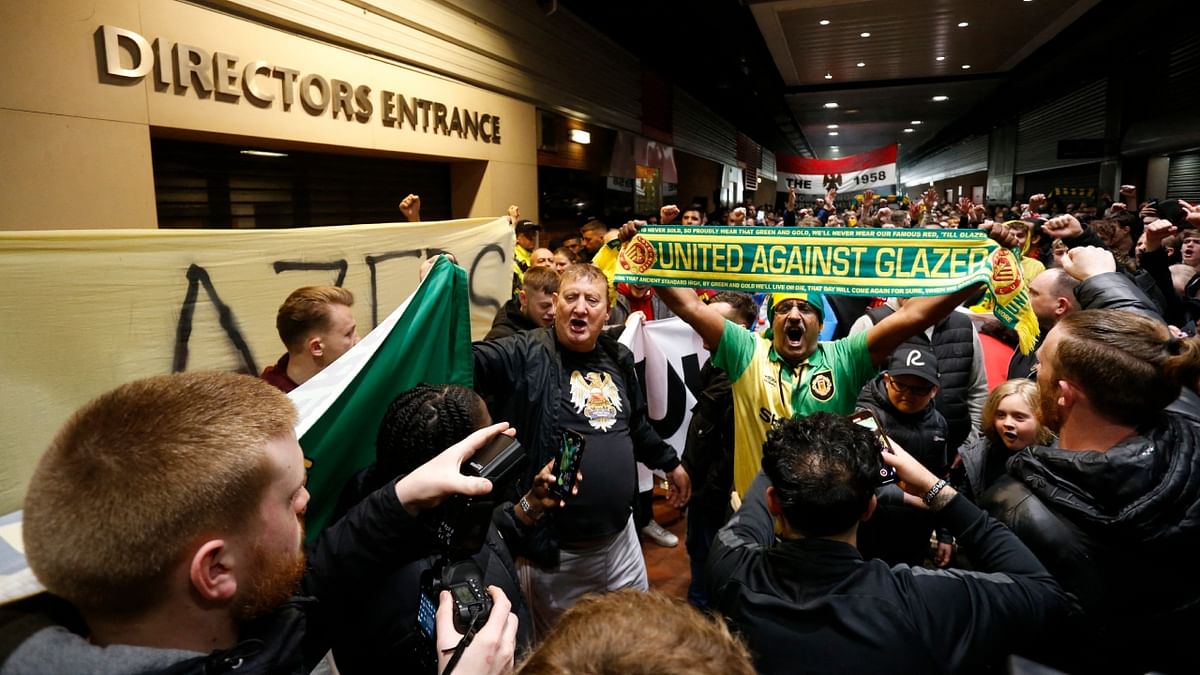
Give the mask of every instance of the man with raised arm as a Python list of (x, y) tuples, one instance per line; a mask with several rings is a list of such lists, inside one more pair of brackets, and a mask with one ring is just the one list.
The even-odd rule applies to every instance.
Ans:
[[(846, 414), (853, 411), (858, 392), (886, 361), (897, 346), (949, 314), (956, 306), (976, 293), (979, 285), (973, 285), (949, 295), (913, 298), (905, 306), (862, 333), (830, 342), (817, 341), (824, 318), (824, 303), (821, 293), (779, 293), (773, 299), (770, 330), (761, 336), (725, 319), (722, 315), (702, 302), (690, 288), (661, 287), (658, 293), (675, 314), (692, 326), (707, 344), (717, 345), (712, 358), (715, 365), (725, 371), (733, 384), (735, 428), (734, 489), (742, 496), (761, 466), (761, 450), (767, 432), (778, 419), (824, 411)], [(662, 222), (671, 222), (678, 214), (677, 206), (662, 207)], [(639, 226), (631, 222), (622, 229), (622, 239), (632, 238)]]

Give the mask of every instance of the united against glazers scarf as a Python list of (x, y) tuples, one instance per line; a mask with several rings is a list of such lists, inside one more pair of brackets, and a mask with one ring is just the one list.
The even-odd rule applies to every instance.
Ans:
[(880, 297), (944, 295), (983, 281), (994, 303), (994, 314), (1003, 324), (1018, 331), (1022, 352), (1028, 353), (1036, 341), (1039, 327), (1029, 305), (1018, 254), (1002, 247), (978, 230), (887, 229), (879, 228), (792, 228), (685, 226), (645, 226), (623, 248), (618, 258), (616, 281), (653, 286), (689, 286), (748, 292), (798, 292)]

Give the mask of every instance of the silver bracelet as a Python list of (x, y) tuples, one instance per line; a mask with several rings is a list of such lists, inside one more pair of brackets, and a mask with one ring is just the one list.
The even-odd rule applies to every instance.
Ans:
[(532, 507), (524, 494), (519, 501), (519, 505), (528, 517), (532, 520), (536, 521), (540, 519), (544, 514), (540, 512), (535, 515)]
[(930, 506), (932, 502), (941, 490), (947, 486), (947, 481), (943, 479), (939, 479), (924, 496), (923, 500), (926, 506)]

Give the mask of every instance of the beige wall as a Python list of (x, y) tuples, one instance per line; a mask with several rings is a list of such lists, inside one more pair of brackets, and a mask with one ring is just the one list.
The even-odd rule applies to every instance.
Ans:
[[(451, 161), (470, 160), (483, 166), (471, 180), (460, 180), (462, 171), (453, 171), (455, 217), (497, 215), (516, 202), (529, 217), (537, 218), (535, 112), (532, 105), (445, 78), (172, 0), (57, 0), (51, 3), (4, 3), (0, 10), (0, 57), (6, 72), (0, 91), (0, 147), (5, 160), (0, 166), (0, 229), (156, 227), (149, 138), (153, 127), (207, 134), (401, 153), (408, 157)], [(261, 77), (262, 86), (273, 85), (277, 100), (266, 106), (254, 106), (245, 95), (223, 98), (198, 94), (196, 87), (156, 87), (153, 73), (139, 80), (115, 79), (103, 74), (100, 26), (115, 26), (164, 43), (182, 43), (238, 56), (238, 70), (250, 61), (264, 60), (278, 66), (369, 87), (373, 110), (365, 122), (332, 117), (332, 105), (314, 115), (297, 101), (285, 111), (276, 78)], [(380, 93), (385, 90), (501, 117), (501, 140), (498, 144), (384, 125)], [(125, 53), (121, 65), (133, 68), (133, 59)]]

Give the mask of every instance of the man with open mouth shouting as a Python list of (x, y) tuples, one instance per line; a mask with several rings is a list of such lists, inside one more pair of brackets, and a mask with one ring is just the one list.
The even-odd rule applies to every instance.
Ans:
[[(898, 311), (878, 322), (865, 332), (828, 343), (817, 340), (824, 318), (824, 300), (820, 293), (778, 293), (773, 298), (770, 329), (759, 335), (730, 321), (703, 303), (691, 289), (663, 287), (657, 293), (677, 315), (692, 326), (706, 343), (716, 345), (712, 362), (726, 372), (733, 385), (735, 430), (734, 489), (742, 496), (761, 467), (762, 447), (768, 431), (778, 419), (824, 411), (847, 415), (854, 410), (855, 400), (863, 385), (874, 376), (899, 345), (949, 314), (959, 304), (977, 292), (978, 284), (949, 295), (914, 298)], [(621, 238), (632, 238), (639, 226), (631, 222), (622, 229)]]

